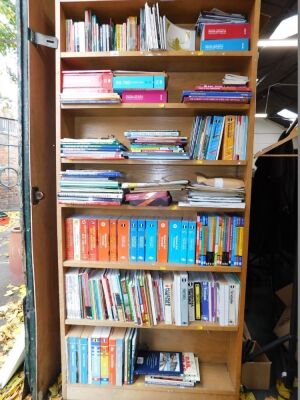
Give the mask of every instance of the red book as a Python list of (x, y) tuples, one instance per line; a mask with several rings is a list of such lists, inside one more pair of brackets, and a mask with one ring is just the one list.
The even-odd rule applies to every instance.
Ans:
[(109, 261), (109, 219), (99, 219), (98, 222), (98, 257), (99, 261)]
[(81, 218), (80, 221), (80, 256), (81, 260), (87, 260), (89, 259), (89, 255), (88, 253), (89, 249), (88, 240), (88, 220), (84, 218)]
[(125, 103), (166, 103), (167, 101), (167, 91), (165, 90), (157, 90), (153, 89), (155, 90), (124, 90), (122, 94), (122, 102)]
[(250, 23), (237, 24), (233, 23), (234, 24), (209, 24), (205, 23), (202, 32), (201, 40), (205, 40), (224, 39), (229, 39), (250, 38)]
[(238, 91), (241, 92), (251, 92), (251, 90), (249, 87), (245, 86), (230, 86), (219, 84), (202, 84), (204, 85), (199, 85), (194, 88), (195, 91), (215, 91), (234, 92)]
[(113, 92), (112, 83), (113, 74), (111, 70), (87, 70), (83, 71), (62, 71), (62, 89), (69, 88), (103, 88), (108, 89), (109, 92)]
[(89, 252), (89, 260), (92, 261), (97, 261), (98, 259), (98, 255), (97, 234), (98, 230), (97, 227), (98, 223), (97, 219), (90, 219), (88, 220), (88, 224)]
[(116, 338), (113, 331), (109, 338), (109, 382), (111, 385), (115, 385), (116, 383)]
[(117, 220), (115, 219), (111, 219), (110, 222), (110, 241), (109, 245), (110, 249), (110, 261), (117, 261)]
[(127, 219), (120, 219), (118, 220), (117, 229), (118, 242), (117, 245), (117, 257), (118, 261), (122, 261), (125, 262), (129, 260), (129, 220)]
[(65, 256), (67, 260), (73, 260), (74, 258), (74, 251), (73, 232), (73, 218), (68, 218), (66, 219), (65, 220)]

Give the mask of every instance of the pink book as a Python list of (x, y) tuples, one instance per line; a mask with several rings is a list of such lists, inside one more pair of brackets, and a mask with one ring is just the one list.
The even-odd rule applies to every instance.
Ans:
[(85, 71), (62, 71), (62, 89), (71, 88), (101, 88), (106, 89), (112, 93), (112, 79), (113, 75), (111, 70), (89, 70)]
[(124, 90), (122, 94), (122, 102), (125, 103), (166, 103), (167, 101), (167, 91), (165, 90)]

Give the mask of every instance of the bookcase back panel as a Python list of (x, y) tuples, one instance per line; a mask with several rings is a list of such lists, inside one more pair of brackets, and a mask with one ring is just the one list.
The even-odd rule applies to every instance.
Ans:
[(160, 351), (173, 351), (194, 352), (202, 362), (226, 362), (227, 354), (227, 350), (229, 339), (229, 333), (223, 332), (208, 332), (194, 331), (188, 332), (180, 330), (176, 331), (176, 335), (171, 331), (156, 331), (149, 329), (142, 329), (140, 333), (139, 344), (139, 348), (144, 349), (148, 349)]

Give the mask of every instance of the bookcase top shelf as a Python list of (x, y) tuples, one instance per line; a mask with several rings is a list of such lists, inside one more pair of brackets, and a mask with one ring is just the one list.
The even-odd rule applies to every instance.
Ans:
[(107, 269), (144, 270), (177, 271), (200, 272), (207, 272), (230, 273), (240, 273), (243, 267), (223, 266), (203, 266), (188, 264), (175, 264), (173, 263), (169, 265), (165, 263), (138, 262), (134, 263), (124, 262), (116, 262), (86, 261), (68, 260), (63, 261), (63, 266), (67, 268), (74, 267), (82, 268)]
[(222, 326), (218, 324), (214, 323), (208, 323), (201, 321), (190, 322), (188, 326), (180, 326), (162, 323), (155, 325), (147, 326), (149, 325), (138, 325), (134, 323), (130, 322), (123, 322), (107, 320), (101, 321), (102, 320), (79, 319), (66, 319), (65, 323), (66, 325), (81, 326), (103, 326), (116, 327), (137, 328), (144, 329), (167, 330), (180, 330), (213, 331), (228, 331), (232, 332), (238, 330), (238, 326), (234, 325), (226, 326)]
[(234, 104), (226, 103), (199, 103), (195, 104), (173, 103), (125, 103), (121, 104), (83, 104), (61, 105), (62, 110), (75, 116), (146, 116), (194, 116), (202, 114), (221, 112), (228, 114), (232, 113), (234, 114), (248, 111), (251, 105), (239, 103)]
[(146, 164), (155, 165), (164, 165), (197, 166), (228, 166), (243, 167), (247, 165), (247, 161), (231, 160), (147, 160), (143, 159), (135, 160), (131, 159), (109, 160), (79, 160), (72, 160), (64, 158), (61, 158), (61, 164), (87, 164), (126, 165), (148, 165)]

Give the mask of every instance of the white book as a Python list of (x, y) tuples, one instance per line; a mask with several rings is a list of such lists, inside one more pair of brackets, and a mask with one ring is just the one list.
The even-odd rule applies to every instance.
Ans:
[(147, 272), (146, 274), (148, 283), (148, 287), (149, 291), (150, 299), (152, 314), (153, 324), (156, 325), (157, 325), (157, 315), (156, 310), (154, 297), (153, 288), (152, 278), (150, 272)]
[(86, 51), (85, 46), (85, 24), (82, 20), (81, 22), (78, 22), (78, 26), (79, 40), (79, 50), (80, 52), (84, 52)]
[(180, 275), (180, 325), (185, 326), (189, 325), (188, 324), (188, 273), (186, 272), (181, 272)]
[(172, 324), (173, 322), (172, 309), (173, 297), (172, 288), (173, 278), (172, 273), (169, 273), (165, 274), (163, 279), (164, 293), (164, 303), (165, 323), (168, 324)]
[(174, 275), (174, 285), (173, 283), (174, 289), (174, 310), (175, 324), (179, 326), (181, 325), (181, 307), (180, 302), (181, 298), (180, 285), (180, 274), (177, 272), (175, 272)]

